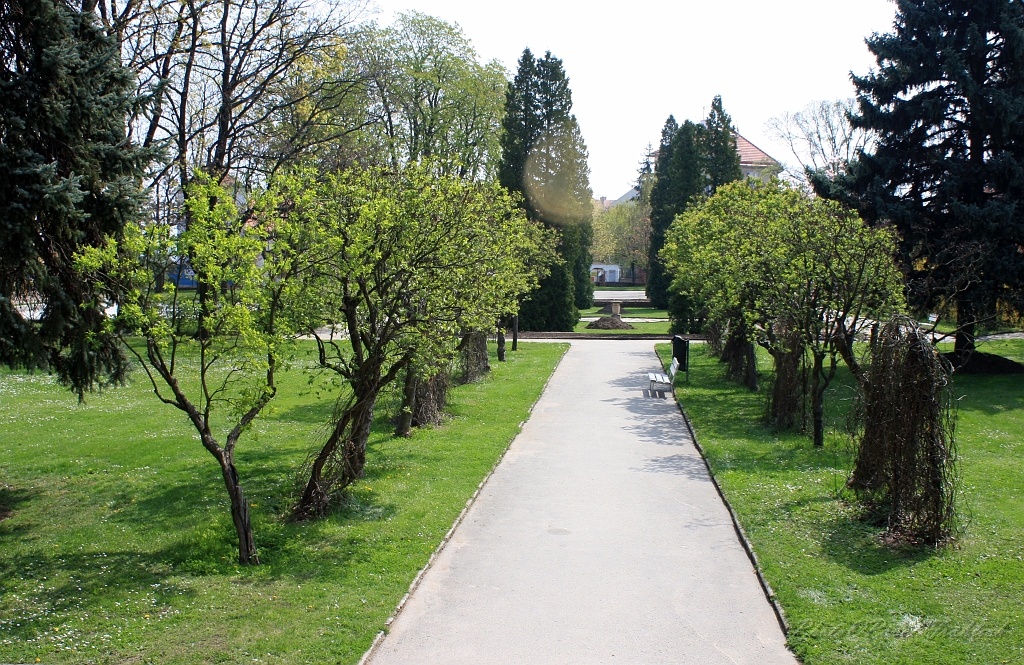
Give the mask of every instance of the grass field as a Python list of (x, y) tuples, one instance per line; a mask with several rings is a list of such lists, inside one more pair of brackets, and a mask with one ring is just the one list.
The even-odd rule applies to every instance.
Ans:
[[(716, 475), (751, 540), (767, 578), (779, 598), (791, 626), (789, 645), (807, 665), (843, 663), (909, 664), (1024, 663), (1024, 471), (1024, 383), (1019, 376), (965, 376), (956, 378), (955, 389), (960, 399), (957, 432), (963, 492), (960, 503), (963, 520), (960, 536), (952, 547), (894, 549), (881, 544), (881, 529), (862, 520), (858, 506), (843, 488), (852, 460), (852, 446), (840, 427), (851, 389), (842, 376), (828, 395), (830, 430), (824, 450), (814, 450), (806, 435), (773, 433), (757, 424), (764, 407), (763, 394), (752, 394), (722, 378), (722, 367), (700, 347), (693, 347), (689, 385), (681, 381), (676, 390)], [(986, 343), (982, 350), (1024, 361), (1024, 341)], [(659, 352), (667, 361), (670, 346), (659, 344)]]
[(492, 359), (493, 372), (482, 382), (453, 389), (450, 421), (438, 428), (420, 431), (408, 439), (393, 439), (388, 419), (396, 403), (382, 404), (369, 447), (367, 477), (355, 486), (346, 504), (322, 521), (296, 525), (284, 521), (299, 465), (331, 412), (331, 402), (310, 393), (302, 371), (285, 373), (272, 411), (239, 443), (238, 466), (252, 506), (257, 546), (264, 566), (241, 568), (235, 564), (237, 551), (219, 468), (178, 412), (157, 402), (139, 373), (128, 386), (93, 396), (83, 406), (43, 374), (0, 373), (0, 663), (356, 663), (482, 479), (517, 432), (567, 345), (525, 343), (502, 364)]

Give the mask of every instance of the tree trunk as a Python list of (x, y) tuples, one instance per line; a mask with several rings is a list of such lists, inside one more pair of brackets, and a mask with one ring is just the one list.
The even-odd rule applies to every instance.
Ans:
[(812, 396), (812, 409), (813, 445), (816, 447), (823, 447), (823, 394), (826, 386), (822, 380), (824, 353), (813, 352), (812, 384), (811, 390)]
[(417, 392), (419, 381), (411, 364), (406, 370), (406, 374), (403, 393), (403, 400), (395, 433), (396, 436), (405, 437), (410, 436), (413, 422), (414, 413), (417, 407)]
[(721, 327), (717, 322), (708, 320), (703, 327), (707, 347), (708, 351), (711, 355), (721, 357), (723, 350), (722, 332)]
[(465, 335), (461, 350), (463, 365), (463, 383), (474, 382), (484, 376), (490, 369), (487, 353), (487, 336), (481, 332), (470, 332)]
[(512, 342), (511, 351), (518, 351), (518, 315), (512, 317)]
[(747, 342), (746, 355), (747, 356), (744, 381), (744, 385), (752, 392), (757, 392), (759, 389), (757, 365), (756, 345), (752, 342)]
[(231, 454), (225, 453), (219, 460), (222, 469), (222, 473), (231, 502), (231, 512), (239, 543), (239, 564), (244, 565), (258, 565), (259, 563), (250, 517), (248, 502), (245, 498)]
[(973, 303), (965, 297), (957, 301), (957, 330), (955, 334), (955, 343), (954, 352), (958, 354), (963, 353), (971, 352), (975, 350), (975, 340), (976, 318)]
[(782, 348), (775, 347), (768, 349), (774, 360), (775, 371), (774, 382), (768, 398), (766, 417), (767, 424), (774, 429), (781, 430), (796, 429), (804, 399), (804, 392), (801, 380), (800, 366), (805, 350), (799, 335), (786, 334), (782, 341)]
[(745, 342), (745, 335), (735, 329), (730, 329), (725, 339), (719, 361), (726, 364), (726, 373), (729, 379), (736, 381), (741, 381), (744, 374), (743, 367), (746, 358), (744, 346)]
[(747, 338), (745, 326), (742, 323), (729, 331), (720, 360), (726, 363), (727, 369), (727, 375), (730, 379), (739, 383), (754, 392), (758, 391), (758, 382), (756, 358), (756, 348)]
[(415, 406), (412, 412), (412, 426), (421, 427), (429, 425), (438, 425), (443, 421), (444, 410), (447, 405), (447, 394), (450, 382), (449, 367), (443, 367), (427, 380), (418, 380), (415, 401)]
[(500, 362), (506, 362), (506, 343), (504, 326), (499, 326), (497, 330), (497, 360)]
[(327, 441), (311, 464), (309, 479), (293, 512), (293, 519), (306, 519), (323, 515), (329, 506), (332, 496), (364, 475), (366, 445), (372, 424), (374, 407), (379, 388), (367, 388), (364, 394), (355, 396), (351, 405), (337, 420)]

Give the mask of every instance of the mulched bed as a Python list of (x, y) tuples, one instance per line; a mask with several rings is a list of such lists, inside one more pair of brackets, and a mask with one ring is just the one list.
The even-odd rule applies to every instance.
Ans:
[(1024, 365), (1002, 356), (975, 351), (966, 353), (958, 352), (951, 352), (942, 354), (954, 366), (956, 374), (976, 374), (997, 375), (1024, 374)]
[(585, 327), (588, 329), (611, 330), (631, 330), (636, 329), (631, 325), (621, 320), (621, 318), (612, 316), (601, 317), (597, 320), (590, 323)]

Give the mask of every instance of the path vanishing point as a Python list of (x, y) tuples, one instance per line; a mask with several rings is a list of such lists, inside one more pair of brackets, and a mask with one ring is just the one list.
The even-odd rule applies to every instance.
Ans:
[(562, 360), (520, 434), (368, 660), (372, 665), (661, 663), (791, 665), (797, 662), (785, 646), (785, 637), (673, 400), (647, 396), (647, 373), (660, 367), (651, 341), (576, 340)]

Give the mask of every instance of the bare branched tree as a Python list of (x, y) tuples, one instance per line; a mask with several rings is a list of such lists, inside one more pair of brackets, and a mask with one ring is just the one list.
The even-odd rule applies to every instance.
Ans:
[(822, 171), (831, 178), (846, 172), (848, 164), (857, 159), (858, 152), (870, 148), (872, 137), (866, 130), (852, 128), (848, 115), (855, 110), (855, 99), (811, 102), (801, 110), (794, 113), (787, 113), (769, 120), (766, 125), (770, 135), (787, 144), (796, 164), (787, 164), (785, 173), (789, 178), (802, 184), (807, 183), (807, 170)]
[(361, 104), (351, 104), (352, 97), (362, 96), (365, 79), (354, 60), (345, 57), (346, 48), (365, 9), (363, 0), (316, 1), (307, 0), (161, 0), (83, 0), (92, 5), (121, 46), (123, 63), (137, 73), (139, 90), (149, 101), (131, 121), (131, 132), (143, 146), (162, 146), (165, 158), (151, 176), (157, 222), (180, 213), (182, 194), (196, 169), (208, 172), (219, 182), (245, 191), (264, 183), (266, 178), (316, 145), (338, 141), (370, 122)]

